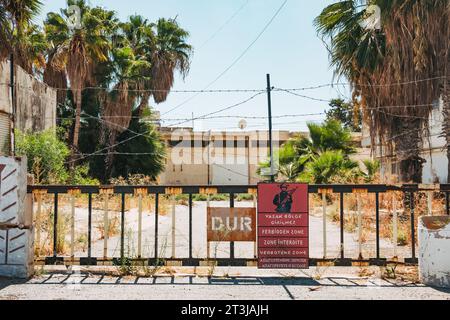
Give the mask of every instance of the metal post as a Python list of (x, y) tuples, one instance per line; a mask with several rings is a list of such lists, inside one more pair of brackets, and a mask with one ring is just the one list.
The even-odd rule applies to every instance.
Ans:
[(11, 148), (10, 153), (13, 157), (15, 154), (15, 133), (16, 111), (16, 102), (15, 81), (15, 75), (14, 60), (14, 56), (11, 52), (10, 59), (10, 79), (11, 101), (11, 105), (12, 117), (11, 128), (10, 146)]
[(193, 257), (193, 238), (192, 240), (193, 229), (192, 225), (193, 221), (193, 198), (192, 194), (189, 194), (189, 258), (192, 259)]
[[(210, 243), (211, 242), (207, 241), (207, 259), (211, 258), (210, 257)], [(208, 193), (207, 198), (207, 211), (210, 206), (210, 196)]]
[(376, 199), (376, 258), (379, 259), (380, 259), (380, 225), (379, 198), (379, 194), (377, 191), (375, 195)]
[(92, 250), (92, 193), (89, 193), (88, 196), (88, 258), (91, 258)]
[(141, 258), (142, 256), (142, 194), (139, 194), (138, 197), (138, 258)]
[(104, 246), (103, 251), (104, 259), (106, 259), (108, 255), (108, 245), (109, 231), (109, 227), (108, 208), (108, 198), (109, 198), (108, 194), (105, 193), (104, 206), (104, 218), (103, 216), (104, 222)]
[(358, 223), (358, 243), (359, 259), (363, 259), (362, 250), (362, 218), (361, 199), (361, 195), (359, 192), (357, 195), (357, 203)]
[(155, 255), (155, 259), (158, 259), (158, 238), (159, 216), (159, 195), (157, 192), (155, 195), (155, 249), (154, 247)]
[[(258, 246), (257, 239), (256, 240), (254, 243), (254, 258), (256, 259), (258, 256), (258, 249), (257, 251)], [(253, 206), (256, 210), (257, 213), (257, 197), (254, 193), (253, 198)], [(256, 236), (258, 236), (257, 234)]]
[[(230, 242), (230, 259), (234, 259), (235, 257), (235, 244), (234, 242)], [(230, 208), (234, 208), (234, 193), (230, 193)]]
[(410, 192), (410, 200), (411, 228), (411, 239), (412, 255), (412, 259), (414, 259), (416, 258), (415, 247), (415, 214), (414, 193), (412, 192)]
[(175, 196), (173, 196), (171, 197), (172, 207), (172, 230), (171, 234), (172, 244), (172, 253), (171, 255), (173, 260), (175, 258), (176, 254), (176, 211), (175, 200)]
[(268, 105), (268, 109), (269, 129), (269, 141), (270, 161), (270, 168), (271, 182), (274, 182), (275, 180), (273, 157), (273, 151), (272, 130), (272, 118), (271, 93), (272, 89), (270, 79), (270, 74), (267, 74), (267, 89)]
[(125, 236), (125, 193), (122, 193), (121, 202), (121, 235), (120, 250), (120, 254), (122, 261), (125, 255), (125, 238), (124, 240)]
[(36, 241), (38, 249), (38, 256), (40, 256), (41, 250), (41, 224), (42, 204), (42, 196), (39, 192), (37, 195), (37, 206), (36, 225), (37, 225), (36, 232)]
[(211, 135), (211, 130), (209, 130), (208, 132), (208, 136), (207, 153), (207, 184), (210, 185), (211, 183), (211, 174), (210, 157), (210, 153)]
[(71, 196), (71, 256), (72, 260), (74, 258), (75, 244), (75, 196), (73, 193)]
[(344, 259), (344, 193), (341, 192), (340, 195), (340, 247), (341, 259)]
[(327, 218), (326, 214), (327, 206), (326, 194), (324, 191), (322, 194), (322, 204), (323, 214), (322, 218), (323, 226), (323, 258), (326, 259), (327, 253), (327, 222)]
[(57, 238), (58, 234), (57, 230), (58, 220), (58, 193), (55, 193), (54, 196), (54, 224), (53, 229), (54, 227), (53, 234), (53, 257), (56, 258), (57, 256)]

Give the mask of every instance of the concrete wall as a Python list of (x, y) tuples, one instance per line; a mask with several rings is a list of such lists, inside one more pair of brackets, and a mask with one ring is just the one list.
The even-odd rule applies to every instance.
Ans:
[(428, 216), (419, 218), (418, 236), (419, 244), (419, 272), (421, 281), (426, 285), (450, 288), (450, 217), (436, 217)]
[(0, 276), (4, 276), (22, 278), (29, 278), (33, 273), (34, 251), (32, 219), (32, 208), (31, 197), (27, 195), (27, 177), (26, 158), (12, 158), (0, 156), (1, 181), (0, 188)]
[[(56, 124), (57, 91), (49, 87), (39, 80), (25, 72), (22, 68), (16, 66), (15, 74), (17, 111), (16, 120), (16, 127), (22, 131), (31, 131), (35, 132), (55, 128)], [(9, 84), (10, 82), (10, 69), (9, 60), (0, 64), (0, 113), (10, 115), (12, 112), (11, 97)], [(0, 151), (6, 142), (7, 141), (0, 141)]]

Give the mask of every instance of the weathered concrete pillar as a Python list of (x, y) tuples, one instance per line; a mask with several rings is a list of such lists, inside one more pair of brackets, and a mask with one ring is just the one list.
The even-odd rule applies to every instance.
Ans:
[(422, 283), (432, 286), (450, 288), (450, 216), (424, 216), (419, 219), (418, 233), (419, 247), (419, 273)]
[(0, 276), (20, 278), (27, 278), (33, 275), (34, 267), (33, 219), (32, 214), (32, 197), (27, 194), (27, 163), (26, 158), (17, 158), (0, 156), (0, 259)]

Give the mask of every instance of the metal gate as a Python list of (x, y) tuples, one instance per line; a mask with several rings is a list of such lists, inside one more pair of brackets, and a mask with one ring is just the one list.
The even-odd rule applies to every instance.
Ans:
[[(240, 196), (245, 194), (246, 204), (256, 206), (256, 186), (37, 186), (28, 186), (28, 193), (33, 193), (35, 225), (37, 264), (54, 265), (121, 265), (125, 261), (136, 265), (205, 266), (213, 264), (220, 266), (256, 266), (257, 260), (256, 251), (249, 257), (236, 254), (235, 242), (227, 243), (221, 255), (212, 256), (199, 253), (192, 243), (201, 232), (193, 230), (205, 222), (200, 216), (204, 210), (202, 206), (209, 206), (217, 195), (222, 195), (229, 207), (234, 207)], [(422, 214), (450, 214), (449, 199), (450, 185), (309, 185), (309, 192), (318, 204), (309, 217), (322, 225), (310, 231), (322, 234), (321, 251), (310, 259), (310, 266), (326, 265), (345, 266), (384, 265), (388, 263), (405, 264), (418, 264), (416, 236), (417, 217)], [(392, 230), (394, 253), (384, 254), (386, 241), (381, 231)], [(400, 231), (400, 226), (408, 229), (401, 236), (409, 239), (409, 245), (402, 248), (401, 254), (396, 250)], [(374, 237), (367, 254), (362, 251), (364, 232), (368, 230)], [(355, 240), (356, 249), (349, 255), (347, 239), (350, 226)], [(338, 231), (337, 243), (332, 244), (338, 251), (330, 252), (331, 227)], [(182, 227), (176, 224), (175, 215), (184, 215), (186, 222)], [(42, 249), (43, 237), (47, 240), (47, 250)], [(109, 235), (113, 226), (118, 233), (113, 237)], [(127, 202), (134, 201), (135, 207), (126, 208)], [(77, 249), (77, 242), (86, 246), (83, 250)], [(375, 204), (364, 209), (366, 201)], [(102, 227), (103, 238), (97, 238)], [(84, 238), (76, 238), (75, 233), (81, 234)], [(166, 234), (162, 235), (162, 227), (166, 228)], [(146, 222), (152, 229), (144, 228)], [(111, 202), (114, 197), (116, 209)], [(201, 198), (207, 202), (194, 201)], [(112, 214), (118, 215), (114, 221)], [(350, 196), (353, 202), (350, 209)], [(135, 247), (130, 251), (130, 244)], [(169, 244), (160, 243), (167, 240)]]

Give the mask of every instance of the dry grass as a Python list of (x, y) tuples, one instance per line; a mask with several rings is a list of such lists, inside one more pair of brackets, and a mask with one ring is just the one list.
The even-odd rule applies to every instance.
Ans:
[[(380, 237), (386, 239), (393, 239), (393, 199), (395, 199), (397, 215), (397, 244), (400, 246), (405, 246), (411, 243), (411, 220), (409, 199), (404, 197), (403, 192), (379, 193), (380, 215)], [(376, 231), (376, 218), (375, 209), (376, 205), (375, 194), (361, 194), (362, 228), (362, 242), (367, 242)], [(348, 232), (357, 232), (358, 226), (357, 198), (356, 194), (345, 194), (344, 203), (344, 229)], [(415, 213), (414, 223), (417, 236), (417, 222), (420, 216), (429, 214), (428, 203), (428, 192), (416, 192), (414, 201)], [(327, 216), (330, 221), (339, 225), (340, 221), (339, 195), (336, 194), (327, 195)], [(437, 192), (432, 192), (432, 215), (445, 215), (445, 196)], [(320, 195), (314, 194), (310, 196), (311, 214), (317, 217), (322, 217), (322, 199)]]

